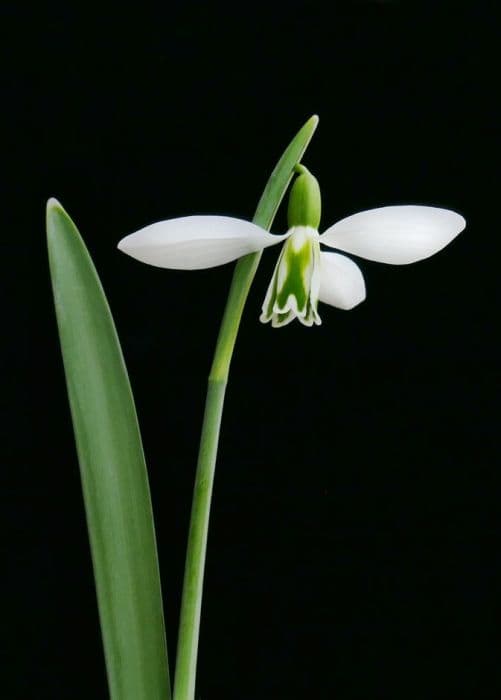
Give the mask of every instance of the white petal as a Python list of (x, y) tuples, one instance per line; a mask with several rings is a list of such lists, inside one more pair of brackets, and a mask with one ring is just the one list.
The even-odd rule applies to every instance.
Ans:
[(321, 243), (370, 260), (394, 264), (408, 264), (428, 257), (439, 251), (449, 243), (465, 228), (466, 222), (462, 216), (450, 210), (424, 206), (406, 205), (379, 208), (361, 212), (343, 219), (332, 226), (320, 237)]
[(359, 268), (353, 261), (346, 257), (335, 253), (321, 252), (320, 259), (321, 278), (319, 300), (323, 302), (344, 310), (349, 310), (364, 300), (366, 295), (364, 279)]
[(280, 242), (287, 236), (272, 235), (260, 227), (248, 221), (224, 216), (189, 216), (155, 223), (125, 237), (117, 244), (120, 250), (140, 261), (158, 267), (180, 269), (198, 269), (207, 268), (223, 264)]

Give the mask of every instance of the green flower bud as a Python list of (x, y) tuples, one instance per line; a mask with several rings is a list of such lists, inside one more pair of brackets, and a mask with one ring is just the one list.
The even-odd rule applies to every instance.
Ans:
[(292, 186), (289, 197), (288, 208), (288, 224), (289, 228), (300, 226), (306, 226), (318, 230), (321, 216), (321, 198), (319, 185), (317, 180), (303, 165), (298, 165), (295, 170), (299, 173)]

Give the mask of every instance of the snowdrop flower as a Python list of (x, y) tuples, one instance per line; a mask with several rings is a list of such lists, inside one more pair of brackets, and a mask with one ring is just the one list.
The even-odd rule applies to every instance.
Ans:
[(285, 326), (295, 318), (308, 327), (321, 322), (317, 309), (319, 301), (344, 310), (351, 309), (365, 299), (365, 283), (360, 269), (352, 260), (336, 252), (321, 251), (320, 244), (370, 260), (392, 264), (407, 264), (429, 257), (446, 246), (464, 229), (466, 223), (463, 217), (450, 210), (416, 205), (390, 206), (364, 211), (342, 219), (319, 235), (321, 205), (319, 184), (316, 179), (303, 165), (296, 168), (298, 174), (291, 189), (288, 210), (288, 232), (283, 235), (273, 235), (251, 222), (224, 216), (191, 216), (157, 222), (125, 237), (118, 244), (119, 249), (138, 260), (159, 267), (177, 269), (200, 269), (220, 265), (284, 241), (263, 305), (260, 320), (265, 323), (270, 321), (273, 327)]

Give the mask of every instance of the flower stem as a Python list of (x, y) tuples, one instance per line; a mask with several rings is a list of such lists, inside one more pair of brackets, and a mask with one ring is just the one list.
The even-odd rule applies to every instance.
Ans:
[[(238, 261), (233, 277), (221, 325), (209, 378), (193, 498), (191, 518), (188, 541), (179, 630), (173, 700), (194, 700), (196, 669), (205, 560), (211, 499), (224, 398), (232, 355), (246, 299), (260, 260), (261, 252), (246, 256)], [(269, 231), (277, 210), (293, 175), (294, 169), (300, 161), (318, 124), (318, 117), (313, 116), (306, 123), (288, 146), (271, 175), (257, 207), (253, 221)]]

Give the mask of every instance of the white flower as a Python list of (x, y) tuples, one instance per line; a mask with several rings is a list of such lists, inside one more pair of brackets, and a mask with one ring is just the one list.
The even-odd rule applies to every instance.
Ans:
[(347, 311), (365, 299), (365, 283), (360, 269), (352, 260), (338, 253), (320, 251), (320, 244), (374, 261), (392, 264), (408, 264), (431, 256), (446, 246), (464, 229), (466, 222), (462, 216), (449, 210), (425, 206), (404, 205), (378, 208), (358, 213), (338, 221), (320, 236), (313, 226), (292, 226), (285, 235), (277, 236), (248, 221), (222, 216), (191, 216), (158, 222), (125, 237), (118, 244), (119, 249), (138, 260), (158, 267), (178, 269), (200, 269), (220, 265), (281, 242), (285, 240), (263, 305), (262, 322), (272, 321), (274, 327), (285, 325), (296, 317), (307, 326), (321, 323), (317, 310), (318, 300)]

